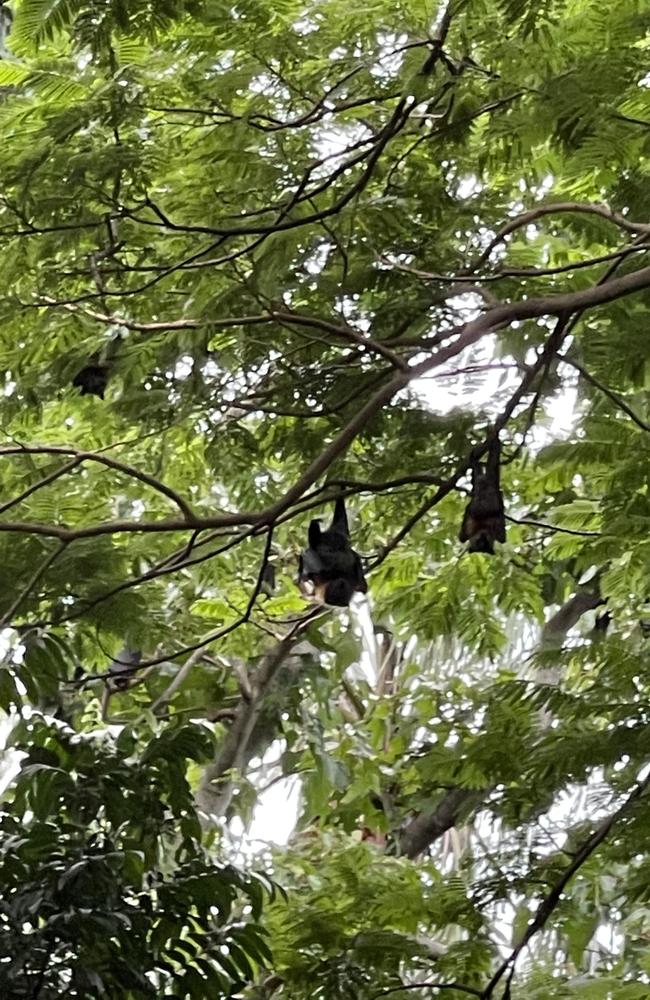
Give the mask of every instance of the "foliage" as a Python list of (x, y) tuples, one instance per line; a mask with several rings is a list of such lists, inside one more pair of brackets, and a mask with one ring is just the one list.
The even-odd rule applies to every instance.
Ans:
[(216, 865), (201, 845), (201, 831), (185, 772), (188, 761), (205, 759), (211, 739), (195, 727), (175, 727), (146, 740), (124, 729), (118, 739), (77, 734), (68, 727), (35, 717), (14, 729), (13, 740), (24, 749), (19, 773), (0, 819), (1, 844), (0, 883), (2, 887), (0, 980), (4, 996), (19, 997), (202, 997), (225, 994), (250, 979), (256, 966), (265, 965), (269, 952), (258, 923), (264, 892), (263, 883), (240, 873), (230, 865)]
[[(426, 0), (380, 0), (357, 6), (337, 0), (15, 0), (11, 33), (0, 48), (0, 306), (0, 498), (0, 706), (13, 733), (1, 813), (2, 995), (26, 997), (374, 997), (635, 997), (647, 990), (648, 874), (643, 846), (648, 820), (648, 538), (650, 205), (647, 7), (641, 0), (454, 0), (438, 9)], [(343, 491), (370, 586), (369, 601), (312, 616), (294, 586), (295, 567), (310, 517), (326, 515)], [(469, 466), (499, 433), (509, 540), (492, 556), (464, 553), (456, 538), (470, 487)], [(252, 823), (274, 827), (268, 795), (299, 789), (298, 832), (270, 857), (243, 860), (234, 833)], [(108, 378), (104, 400), (72, 384), (88, 364)], [(285, 900), (255, 870), (262, 865), (288, 890)]]

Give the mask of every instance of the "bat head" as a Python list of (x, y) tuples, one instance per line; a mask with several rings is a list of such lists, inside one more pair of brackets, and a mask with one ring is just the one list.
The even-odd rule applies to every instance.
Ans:
[(344, 577), (339, 577), (327, 583), (324, 589), (324, 603), (334, 606), (343, 607), (348, 606), (355, 590), (354, 584)]
[(471, 538), (468, 548), (469, 552), (479, 552), (489, 554), (494, 554), (494, 539), (488, 531), (484, 530), (480, 530)]

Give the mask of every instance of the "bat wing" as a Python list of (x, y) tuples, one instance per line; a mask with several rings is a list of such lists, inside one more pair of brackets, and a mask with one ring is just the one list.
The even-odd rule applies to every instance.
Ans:
[(466, 542), (476, 533), (477, 527), (476, 521), (471, 512), (471, 502), (466, 509), (463, 518), (459, 534), (459, 540), (462, 542)]
[(324, 570), (323, 562), (318, 553), (315, 549), (309, 547), (301, 552), (299, 563), (299, 580), (310, 580), (323, 574)]
[(322, 534), (319, 519), (314, 519), (309, 523), (308, 536), (309, 547), (313, 550), (317, 548), (321, 540)]
[(354, 552), (356, 562), (355, 566), (356, 572), (355, 590), (361, 593), (366, 593), (368, 589), (367, 582), (364, 575), (361, 560), (357, 553)]

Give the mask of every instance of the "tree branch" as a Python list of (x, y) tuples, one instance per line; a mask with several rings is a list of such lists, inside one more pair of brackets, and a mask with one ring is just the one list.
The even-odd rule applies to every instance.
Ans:
[(548, 215), (572, 213), (597, 215), (624, 230), (631, 233), (646, 234), (650, 233), (650, 224), (633, 222), (622, 215), (611, 210), (607, 205), (572, 202), (560, 202), (553, 204), (539, 205), (516, 216), (501, 228), (490, 243), (482, 253), (473, 268), (473, 270), (485, 263), (496, 246), (500, 243), (509, 235), (516, 230), (529, 225), (538, 219)]
[(485, 791), (455, 788), (448, 791), (431, 812), (422, 813), (411, 821), (401, 835), (399, 841), (400, 853), (412, 859), (423, 853), (434, 841), (438, 839), (449, 829), (458, 824), (463, 813), (468, 813), (485, 800)]
[(592, 835), (585, 841), (559, 879), (539, 905), (535, 916), (508, 957), (500, 966), (481, 995), (482, 1000), (488, 1000), (501, 979), (508, 969), (513, 967), (519, 955), (536, 933), (543, 928), (559, 903), (564, 890), (573, 877), (607, 837), (611, 830), (628, 812), (650, 785), (650, 768), (647, 775), (642, 781), (637, 781), (633, 789), (620, 807), (612, 814), (600, 823)]

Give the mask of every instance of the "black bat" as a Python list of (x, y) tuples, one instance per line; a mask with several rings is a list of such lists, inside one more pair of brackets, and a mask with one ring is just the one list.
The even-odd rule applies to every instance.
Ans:
[(105, 390), (109, 379), (110, 367), (107, 363), (98, 362), (89, 364), (80, 370), (75, 376), (72, 382), (73, 386), (81, 390), (81, 395), (91, 394), (103, 399)]
[(308, 547), (300, 555), (298, 582), (302, 593), (320, 603), (342, 607), (348, 606), (354, 592), (367, 593), (367, 584), (363, 574), (360, 556), (351, 547), (347, 515), (343, 498), (339, 497), (336, 501), (332, 523), (326, 531), (322, 529), (319, 520), (311, 520), (308, 531)]
[(121, 334), (116, 334), (105, 345), (102, 350), (92, 355), (88, 362), (75, 376), (72, 382), (73, 386), (80, 389), (82, 396), (88, 394), (97, 396), (102, 399), (114, 366), (113, 363), (120, 353), (123, 339)]
[(465, 511), (459, 535), (460, 542), (468, 542), (468, 551), (494, 554), (494, 545), (496, 541), (503, 543), (506, 539), (506, 530), (504, 504), (500, 484), (500, 442), (497, 435), (491, 441), (485, 463), (478, 461), (472, 461), (472, 491), (470, 501)]

